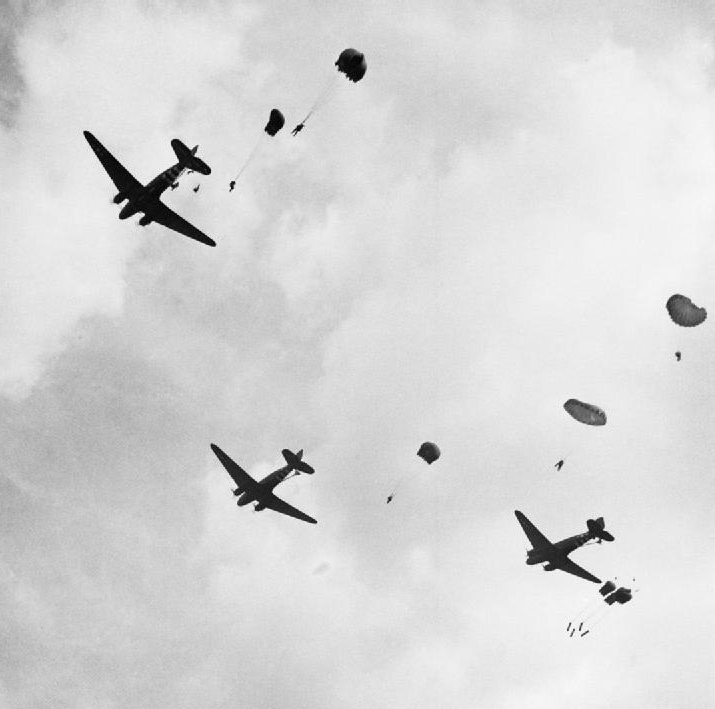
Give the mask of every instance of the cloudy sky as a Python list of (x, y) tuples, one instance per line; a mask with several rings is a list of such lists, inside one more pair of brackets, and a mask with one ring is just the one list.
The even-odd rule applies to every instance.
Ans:
[[(715, 696), (712, 432), (715, 428), (712, 325), (685, 331), (670, 322), (663, 304), (676, 291), (715, 309), (715, 14), (707, 2), (514, 1), (324, 2), (199, 0), (6, 0), (0, 6), (0, 607), (0, 708), (5, 709), (225, 708), (296, 709), (430, 708), (561, 709), (711, 707)], [(117, 221), (113, 186), (81, 135), (89, 129), (143, 182), (172, 164), (174, 136), (194, 146), (214, 170), (196, 195), (191, 175), (165, 201), (219, 243), (213, 250), (157, 227)], [(632, 604), (612, 609), (586, 639), (567, 638), (566, 623), (598, 590), (592, 583), (524, 565), (527, 541), (513, 516), (520, 508), (553, 540), (585, 530), (585, 519), (603, 515), (617, 542), (578, 550), (573, 558), (595, 574), (640, 589)], [(302, 448), (317, 474), (288, 481), (278, 494), (319, 520), (318, 526), (235, 506), (228, 477), (208, 447), (213, 441), (258, 477), (279, 466), (281, 447)], [(297, 139), (289, 134), (333, 76), (338, 52), (351, 45), (366, 53), (369, 71), (358, 85), (342, 79)], [(604, 428), (581, 427), (561, 409), (570, 396), (596, 403), (609, 414)], [(272, 107), (286, 113), (286, 129), (271, 141), (261, 136)], [(414, 455), (422, 440), (437, 440), (444, 455), (430, 468)], [(231, 195), (227, 184), (259, 140), (259, 151)]]

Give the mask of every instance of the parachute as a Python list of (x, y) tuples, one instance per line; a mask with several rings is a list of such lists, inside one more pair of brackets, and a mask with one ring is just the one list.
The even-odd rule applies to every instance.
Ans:
[(439, 458), (441, 454), (439, 447), (435, 443), (427, 441), (423, 443), (416, 454), (423, 459), (429, 464), (431, 464)]
[(338, 71), (345, 74), (348, 79), (353, 82), (358, 82), (364, 77), (367, 67), (364, 54), (353, 48), (347, 48), (341, 52), (335, 64), (338, 68)]
[[(268, 122), (264, 128), (264, 131), (268, 136), (273, 137), (281, 130), (285, 123), (285, 119), (280, 110), (273, 108), (270, 113)], [(253, 159), (259, 149), (261, 141), (261, 136), (259, 136), (244, 163), (237, 173), (229, 183), (229, 193), (234, 190), (236, 183)]]
[(280, 110), (273, 108), (270, 113), (269, 120), (264, 129), (267, 134), (272, 137), (278, 133), (285, 124), (285, 119)]
[[(600, 595), (588, 602), (567, 626), (567, 632), (579, 622), (578, 629), (582, 638), (604, 620), (615, 603), (622, 605), (631, 601), (634, 593), (638, 592), (622, 586), (616, 589), (616, 582), (608, 580), (599, 590)], [(585, 627), (585, 632), (580, 631)]]
[(679, 294), (674, 294), (668, 300), (666, 304), (666, 308), (673, 322), (682, 327), (694, 327), (703, 323), (707, 317), (707, 313), (705, 309), (697, 306), (687, 297)]
[[(431, 464), (439, 458), (441, 454), (439, 447), (433, 442), (425, 441), (420, 447), (417, 453), (417, 455), (429, 464)], [(388, 504), (391, 502), (404, 478), (409, 474), (405, 470), (394, 485), (387, 499)]]
[(624, 587), (620, 587), (606, 598), (603, 600), (609, 605), (613, 605), (616, 601), (620, 604), (624, 604), (632, 600), (632, 590)]
[(563, 405), (565, 410), (575, 419), (580, 422), (588, 425), (597, 426), (605, 425), (607, 420), (605, 412), (597, 406), (574, 399), (569, 399)]
[(616, 590), (616, 586), (614, 582), (609, 580), (599, 589), (599, 593), (604, 597), (612, 592)]
[[(339, 73), (343, 73), (351, 82), (358, 82), (363, 78), (366, 72), (367, 66), (364, 54), (353, 48), (347, 48), (341, 52), (335, 63)], [(337, 84), (338, 77), (334, 75), (320, 94), (313, 104), (305, 117), (292, 131), (292, 135), (295, 136), (304, 128), (307, 121), (316, 111), (326, 103)]]

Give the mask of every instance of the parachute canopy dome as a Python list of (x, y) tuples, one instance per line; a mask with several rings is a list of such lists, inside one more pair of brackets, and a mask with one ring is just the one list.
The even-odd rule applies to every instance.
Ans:
[(599, 589), (599, 593), (604, 597), (610, 593), (616, 590), (616, 586), (614, 582), (609, 580)]
[(606, 424), (606, 413), (598, 407), (575, 399), (570, 399), (563, 404), (564, 408), (572, 417), (578, 421), (588, 425), (601, 426)]
[(269, 136), (275, 136), (285, 124), (285, 119), (280, 110), (273, 108), (270, 113), (269, 120), (264, 129)]
[(673, 322), (683, 327), (694, 327), (704, 322), (707, 316), (706, 310), (697, 306), (687, 297), (679, 294), (674, 294), (667, 300), (666, 307), (668, 312)]
[(341, 52), (335, 64), (338, 68), (338, 71), (344, 73), (350, 81), (356, 82), (362, 79), (366, 72), (367, 67), (364, 54), (353, 48), (347, 48)]
[(441, 454), (439, 447), (434, 442), (424, 442), (420, 447), (417, 453), (417, 455), (425, 460), (429, 464), (430, 464), (439, 458)]

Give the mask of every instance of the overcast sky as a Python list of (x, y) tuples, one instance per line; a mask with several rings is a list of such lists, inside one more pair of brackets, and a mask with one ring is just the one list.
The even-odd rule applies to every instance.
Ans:
[[(401, 709), (614, 709), (638, 707), (705, 709), (715, 701), (713, 462), (715, 336), (710, 322), (690, 331), (674, 326), (663, 306), (674, 292), (715, 310), (715, 14), (710, 3), (642, 1), (404, 2), (160, 0), (5, 1), (0, 7), (0, 652), (0, 707), (71, 709), (168, 708)], [(155, 226), (116, 219), (115, 189), (81, 134), (89, 129), (144, 183), (172, 164), (171, 138), (198, 145), (211, 177), (187, 176), (165, 202), (219, 243), (214, 250)], [(585, 519), (602, 515), (617, 541), (576, 551), (572, 558), (594, 574), (640, 589), (631, 604), (612, 608), (587, 638), (567, 638), (565, 625), (598, 590), (585, 580), (524, 565), (527, 541), (513, 516), (519, 508), (553, 541), (585, 530)], [(281, 448), (302, 449), (317, 472), (282, 484), (278, 495), (318, 519), (318, 526), (235, 506), (230, 480), (208, 447), (213, 441), (258, 478), (281, 465)], [(295, 139), (289, 134), (334, 75), (338, 52), (352, 45), (365, 53), (369, 70), (357, 85), (340, 78), (329, 99)], [(561, 408), (571, 396), (594, 403), (609, 414), (605, 428), (582, 427)], [(286, 114), (285, 131), (263, 140), (262, 129), (274, 106)], [(429, 467), (414, 454), (424, 439), (439, 443), (443, 458)], [(231, 195), (227, 186), (259, 139), (260, 149)]]

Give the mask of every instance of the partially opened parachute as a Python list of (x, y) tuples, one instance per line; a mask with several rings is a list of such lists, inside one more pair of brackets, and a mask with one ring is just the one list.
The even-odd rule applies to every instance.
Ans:
[(349, 80), (355, 82), (359, 81), (364, 77), (367, 67), (364, 54), (353, 48), (347, 48), (341, 52), (335, 64), (338, 68), (338, 71), (345, 74)]
[(616, 590), (616, 586), (614, 582), (609, 580), (599, 589), (599, 593), (604, 597), (612, 592)]
[(273, 108), (270, 113), (269, 120), (264, 129), (267, 134), (272, 137), (277, 134), (285, 124), (285, 118), (279, 109)]
[(703, 323), (707, 317), (707, 313), (705, 309), (697, 306), (687, 297), (679, 294), (674, 294), (667, 300), (666, 307), (668, 312), (673, 322), (683, 327), (694, 327)]
[(427, 441), (423, 443), (416, 454), (423, 459), (429, 464), (437, 460), (441, 454), (439, 447), (435, 443)]
[[(264, 128), (265, 133), (270, 137), (274, 137), (281, 129), (285, 123), (285, 118), (280, 110), (273, 108), (270, 112), (268, 121)], [(229, 191), (233, 191), (239, 178), (251, 162), (258, 151), (262, 139), (262, 135), (259, 136), (245, 161), (229, 184)]]
[(563, 404), (564, 408), (573, 418), (582, 423), (595, 426), (601, 426), (606, 424), (606, 415), (604, 411), (597, 406), (574, 399), (569, 399)]

